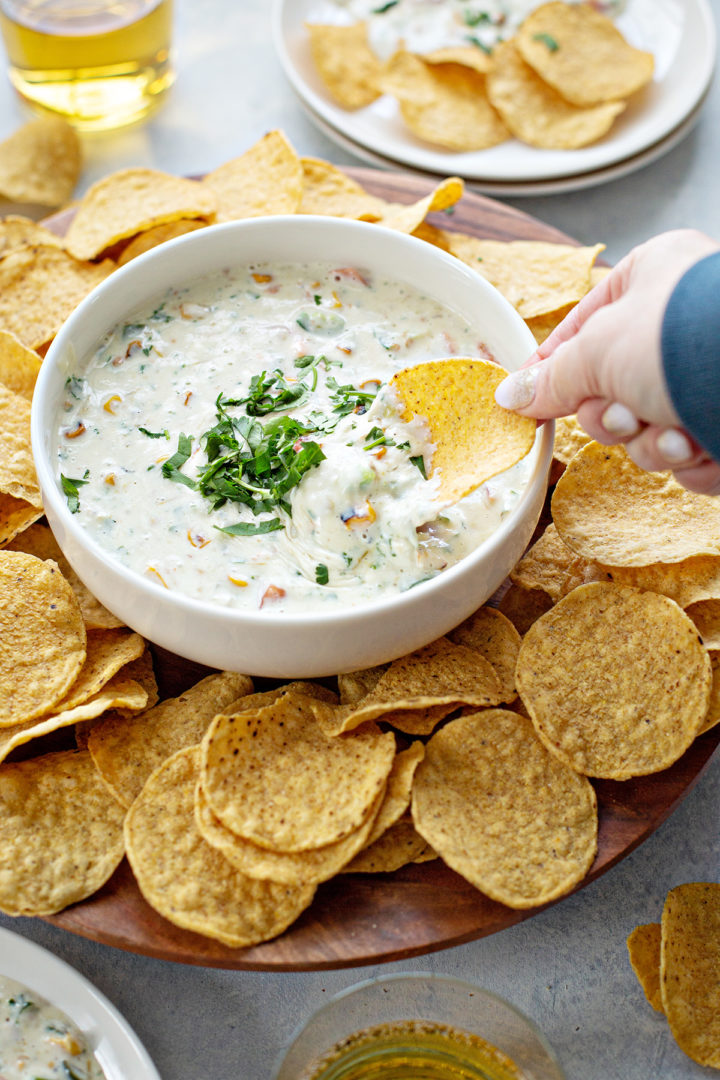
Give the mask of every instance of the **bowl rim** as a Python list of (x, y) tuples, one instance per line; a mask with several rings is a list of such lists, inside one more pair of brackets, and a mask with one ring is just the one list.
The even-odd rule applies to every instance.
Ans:
[[(99, 543), (75, 520), (59, 487), (49, 455), (45, 454), (45, 419), (54, 420), (56, 413), (48, 385), (71, 345), (74, 332), (86, 315), (118, 290), (144, 266), (167, 260), (173, 250), (205, 246), (218, 233), (278, 231), (289, 228), (330, 232), (347, 231), (349, 236), (383, 236), (383, 242), (407, 247), (409, 266), (414, 252), (459, 272), (490, 301), (528, 342), (528, 357), (536, 346), (532, 333), (509, 301), (494, 286), (453, 255), (414, 236), (370, 222), (308, 214), (251, 218), (213, 224), (164, 242), (118, 268), (92, 289), (65, 321), (48, 348), (36, 384), (31, 411), (31, 439), (33, 456), (43, 498), (80, 548), (84, 548), (111, 573), (122, 578), (148, 600), (156, 600), (184, 613), (210, 617), (228, 625), (245, 624), (251, 629), (331, 627), (348, 621), (379, 617), (408, 605), (409, 598), (438, 596), (439, 603), (446, 588), (474, 564), (481, 563), (509, 539), (524, 516), (525, 507), (535, 499), (539, 483), (546, 486), (552, 455), (554, 425), (552, 421), (539, 426), (529, 455), (535, 456), (532, 472), (517, 503), (495, 530), (457, 563), (403, 591), (390, 593), (354, 603), (302, 612), (264, 610), (215, 604), (176, 590), (170, 590), (125, 565)], [(409, 273), (406, 283), (421, 291)], [(114, 318), (105, 326), (107, 331), (120, 320)], [(234, 265), (244, 265), (241, 251)], [(157, 295), (170, 286), (159, 284)], [(191, 269), (184, 277), (190, 282), (193, 278)], [(323, 260), (312, 254), (310, 260)]]

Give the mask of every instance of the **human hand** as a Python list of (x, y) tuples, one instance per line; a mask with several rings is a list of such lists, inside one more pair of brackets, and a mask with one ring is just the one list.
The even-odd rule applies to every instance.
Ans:
[(605, 445), (624, 443), (632, 460), (646, 470), (673, 471), (677, 480), (690, 490), (708, 494), (720, 493), (720, 463), (714, 461), (681, 425), (668, 394), (663, 373), (660, 342), (663, 317), (670, 295), (683, 274), (696, 262), (720, 248), (719, 244), (695, 230), (677, 230), (659, 235), (631, 251), (571, 312), (519, 370), (506, 378), (495, 393), (499, 405), (542, 420), (578, 413), (578, 421), (591, 437)]

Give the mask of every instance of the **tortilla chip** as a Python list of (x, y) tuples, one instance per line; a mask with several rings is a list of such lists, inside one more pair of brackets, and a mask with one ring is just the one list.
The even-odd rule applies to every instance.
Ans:
[(62, 249), (47, 244), (13, 250), (0, 261), (0, 328), (12, 333), (29, 349), (38, 349), (52, 340), (62, 324), (86, 295), (112, 272), (115, 264), (107, 260), (97, 265), (80, 261)]
[(400, 399), (402, 420), (409, 422), (418, 416), (427, 422), (429, 440), (433, 445), (429, 477), (438, 477), (440, 498), (454, 503), (492, 477), (508, 469), (527, 454), (533, 446), (536, 430), (536, 421), (505, 410), (495, 403), (494, 391), (507, 374), (504, 368), (488, 360), (454, 358), (421, 363), (393, 374), (389, 384)]
[(542, 589), (527, 589), (519, 585), (512, 584), (502, 597), (497, 609), (510, 620), (522, 637), (533, 623), (553, 606), (553, 599)]
[(384, 66), (369, 46), (366, 23), (359, 22), (350, 25), (317, 24), (305, 23), (309, 37), (312, 60), (319, 75), (332, 98), (342, 107), (348, 109), (360, 109), (370, 104), (380, 96), (378, 82)]
[(0, 761), (2, 761), (17, 747), (66, 727), (89, 722), (113, 709), (120, 709), (138, 712), (147, 706), (148, 693), (140, 684), (129, 677), (123, 670), (109, 679), (101, 689), (78, 704), (45, 714), (27, 722), (0, 728)]
[(671, 600), (660, 595), (610, 583), (593, 583), (577, 587), (530, 627), (523, 640), (515, 673), (519, 692), (542, 741), (554, 755), (581, 774), (619, 780), (661, 771), (679, 758), (695, 738), (707, 712), (712, 684), (712, 666), (691, 619)]
[(0, 547), (4, 547), (40, 518), (44, 512), (43, 508), (35, 506), (23, 500), (18, 499), (0, 492)]
[(591, 269), (598, 255), (605, 247), (601, 244), (583, 247), (542, 241), (499, 241), (482, 239), (451, 231), (448, 235), (451, 252), (484, 277), (502, 293), (524, 319), (545, 315), (565, 305), (573, 305), (588, 292)]
[(523, 22), (514, 39), (518, 51), (544, 82), (551, 86), (568, 101), (578, 106), (588, 106), (627, 98), (651, 81), (654, 69), (653, 54), (632, 47), (610, 18), (593, 9), (590, 4), (570, 5), (560, 0), (554, 0), (534, 10)]
[(422, 736), (431, 734), (439, 724), (449, 715), (457, 709), (457, 703), (451, 702), (446, 704), (429, 706), (424, 708), (411, 708), (393, 709), (383, 713), (381, 718), (383, 723), (392, 727), (396, 730), (412, 736)]
[(86, 654), (86, 632), (75, 596), (56, 565), (19, 552), (1, 551), (0, 556), (0, 727), (26, 722), (50, 710), (67, 692), (81, 670)]
[(273, 851), (298, 852), (338, 842), (365, 823), (386, 783), (395, 755), (395, 736), (391, 733), (382, 734), (374, 725), (366, 725), (362, 731), (339, 737), (326, 735), (316, 720), (314, 710), (323, 704), (293, 692), (268, 706), (231, 716), (217, 715), (203, 739), (202, 787), (211, 809), (227, 828), (245, 839)]
[(216, 196), (217, 204), (216, 222), (279, 214), (291, 214), (297, 212), (302, 199), (303, 189), (303, 170), (297, 154), (283, 133), (274, 129), (242, 155), (227, 162), (207, 174), (202, 181)]
[(555, 422), (555, 432), (553, 452), (554, 458), (566, 466), (577, 452), (593, 440), (580, 425), (575, 416), (558, 418)]
[(612, 101), (586, 107), (571, 104), (537, 74), (523, 59), (513, 42), (507, 41), (498, 45), (493, 52), (493, 67), (486, 77), (487, 97), (512, 134), (529, 145), (547, 149), (575, 149), (598, 141), (609, 131), (618, 115), (625, 110), (625, 101)]
[(411, 863), (438, 857), (430, 848), (425, 840), (416, 830), (409, 814), (398, 820), (371, 844), (365, 848), (343, 869), (342, 873), (374, 873), (391, 872)]
[(465, 64), (428, 62), (422, 57), (400, 50), (389, 61), (379, 80), (380, 88), (397, 99), (403, 120), (412, 133), (426, 141), (458, 152), (481, 150), (501, 143), (509, 138), (508, 129), (488, 101), (486, 91), (486, 77), (475, 68)]
[(483, 606), (447, 635), (448, 639), (456, 644), (463, 645), (479, 652), (492, 666), (498, 679), (503, 702), (511, 702), (517, 695), (515, 684), (515, 668), (521, 641), (520, 634), (510, 620), (495, 608)]
[(59, 236), (39, 223), (30, 218), (14, 215), (8, 215), (0, 219), (0, 258), (10, 251), (19, 248), (38, 245), (62, 247), (63, 243)]
[(386, 664), (347, 673), (338, 674), (338, 686), (341, 704), (356, 705), (373, 690), (380, 678), (388, 668), (389, 664)]
[(17, 499), (28, 503), (38, 508), (42, 507), (42, 499), (34, 465), (30, 438), (30, 403), (26, 398), (14, 393), (0, 384), (0, 491)]
[(145, 252), (167, 241), (205, 227), (207, 223), (203, 221), (188, 219), (162, 224), (143, 231), (132, 239), (123, 250), (117, 260), (117, 266), (123, 266)]
[(712, 670), (712, 686), (708, 710), (700, 728), (699, 735), (709, 730), (720, 722), (720, 650), (708, 650), (711, 662)]
[(423, 222), (412, 231), (412, 235), (445, 251), (450, 252), (450, 247), (449, 242), (445, 233), (443, 230), (431, 225), (426, 222)]
[(42, 362), (40, 356), (33, 350), (26, 348), (13, 334), (0, 329), (0, 383), (12, 393), (20, 396), (31, 402), (35, 384)]
[(71, 687), (62, 699), (54, 705), (53, 709), (55, 713), (73, 709), (95, 695), (111, 678), (132, 661), (142, 656), (145, 650), (145, 641), (140, 635), (128, 629), (105, 630), (95, 629), (86, 631), (86, 659)]
[(690, 883), (678, 886), (668, 892), (662, 914), (660, 980), (663, 1007), (673, 1036), (683, 1052), (700, 1065), (720, 1068), (720, 910), (720, 883)]
[(490, 663), (476, 650), (452, 642), (445, 638), (440, 638), (421, 649), (395, 660), (381, 677), (372, 691), (348, 712), (339, 730), (349, 731), (371, 720), (380, 719), (400, 711), (423, 709), (438, 706), (458, 706), (463, 703), (480, 707), (499, 704), (502, 699), (502, 691), (498, 677)]
[(77, 259), (86, 260), (95, 258), (108, 248), (119, 241), (160, 224), (185, 219), (211, 220), (216, 212), (217, 200), (212, 189), (202, 183), (149, 168), (131, 168), (115, 172), (92, 185), (80, 201), (65, 238), (66, 249)]
[(482, 74), (486, 74), (492, 66), (492, 56), (473, 44), (467, 46), (452, 46), (440, 48), (427, 53), (422, 53), (421, 58), (424, 63), (429, 65), (444, 64), (456, 64), (468, 67)]
[(303, 189), (302, 198), (298, 212), (305, 214), (316, 214), (377, 221), (385, 211), (387, 206), (384, 200), (370, 194), (358, 183), (345, 174), (342, 170), (326, 161), (304, 156), (301, 160), (303, 172)]
[(199, 750), (195, 746), (179, 751), (152, 774), (127, 814), (125, 832), (128, 858), (143, 896), (158, 913), (176, 925), (220, 941), (231, 947), (243, 947), (278, 936), (311, 903), (315, 891), (315, 885), (304, 885), (296, 888), (250, 878), (236, 870), (219, 852), (204, 841), (195, 825), (194, 798), (199, 772)]
[(452, 720), (431, 738), (413, 784), (412, 814), (416, 829), (448, 865), (492, 899), (514, 908), (534, 907), (566, 894), (587, 875), (597, 849), (597, 801), (591, 783), (557, 760), (534, 736), (532, 723), (512, 711), (493, 709)]
[(650, 1005), (658, 1012), (663, 1012), (660, 983), (661, 927), (659, 923), (650, 923), (637, 926), (627, 938), (627, 946), (631, 965)]
[(676, 481), (671, 473), (647, 472), (633, 463), (622, 446), (604, 446), (592, 441), (573, 457), (556, 486), (551, 503), (553, 520), (562, 539), (577, 555), (611, 566), (646, 566), (656, 562), (673, 563), (701, 554), (720, 555), (720, 499), (689, 492)]
[(296, 886), (318, 884), (336, 875), (366, 845), (378, 810), (384, 798), (383, 791), (378, 795), (374, 806), (365, 821), (340, 841), (300, 852), (284, 852), (270, 851), (238, 836), (230, 830), (213, 814), (200, 784), (196, 787), (195, 816), (197, 828), (206, 841), (220, 852), (236, 869), (252, 878)]
[(208, 676), (177, 697), (164, 700), (150, 710), (128, 719), (111, 715), (94, 725), (88, 737), (88, 748), (103, 779), (120, 803), (128, 808), (139, 793), (150, 773), (178, 750), (198, 743), (212, 719), (244, 694), (253, 691), (252, 681), (246, 675), (224, 672)]
[(0, 910), (9, 915), (40, 916), (50, 915), (96, 892), (113, 873), (123, 856), (123, 812), (104, 787), (87, 752), (65, 751), (14, 763), (4, 763), (0, 769)]
[(555, 602), (580, 585), (595, 581), (609, 580), (611, 575), (599, 564), (583, 559), (566, 546), (552, 522), (542, 535), (516, 565), (510, 574), (511, 581), (527, 589), (543, 589)]
[(686, 613), (694, 622), (700, 634), (705, 645), (709, 649), (720, 649), (720, 599), (706, 599), (691, 604), (686, 607)]
[(71, 586), (75, 594), (87, 629), (109, 629), (123, 626), (122, 621), (112, 614), (98, 601), (77, 576), (60, 549), (49, 527), (43, 524), (38, 523), (31, 525), (7, 545), (8, 550), (22, 551), (44, 560), (51, 559), (59, 566), (62, 573)]
[(385, 792), (377, 815), (374, 820), (367, 842), (368, 846), (373, 843), (394, 824), (400, 819), (410, 806), (412, 784), (418, 767), (425, 755), (425, 745), (419, 741), (414, 741), (410, 746), (396, 754), (387, 781)]
[(463, 195), (464, 187), (463, 181), (457, 177), (452, 177), (444, 180), (434, 188), (430, 194), (410, 205), (396, 206), (389, 204), (385, 213), (379, 218), (379, 222), (389, 228), (412, 234), (421, 226), (428, 213), (441, 211), (456, 204)]
[(541, 315), (528, 317), (525, 321), (539, 346), (550, 335), (569, 313), (575, 305), (574, 303), (569, 303), (553, 311)]
[(58, 208), (70, 199), (78, 179), (82, 162), (80, 139), (74, 129), (62, 118), (49, 116), (30, 121), (17, 130), (0, 144), (0, 194), (10, 201)]
[[(685, 609), (701, 601), (720, 600), (720, 557), (716, 555), (698, 555), (675, 563), (654, 563), (646, 566), (628, 567), (605, 567), (607, 578), (618, 583), (658, 592), (671, 598)], [(704, 614), (705, 628), (709, 639), (713, 622), (708, 620), (712, 610), (699, 608), (697, 613), (702, 621)], [(714, 648), (709, 640), (704, 643)], [(687, 612), (694, 618), (692, 610)]]

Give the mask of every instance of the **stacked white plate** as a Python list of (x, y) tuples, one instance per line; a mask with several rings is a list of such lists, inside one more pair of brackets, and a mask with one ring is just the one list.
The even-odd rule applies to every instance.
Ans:
[(678, 144), (696, 123), (713, 76), (716, 52), (716, 31), (708, 0), (628, 0), (616, 23), (632, 45), (654, 53), (655, 73), (651, 84), (636, 95), (605, 138), (578, 150), (543, 150), (511, 140), (486, 150), (461, 153), (445, 151), (415, 137), (403, 124), (396, 102), (386, 94), (367, 107), (354, 111), (343, 109), (333, 101), (313, 66), (304, 22), (323, 22), (324, 0), (275, 0), (273, 15), (274, 42), (285, 73), (309, 117), (334, 142), (363, 160), (387, 169), (400, 168), (426, 175), (461, 175), (474, 189), (496, 195), (538, 195), (586, 188), (623, 176), (652, 162)]

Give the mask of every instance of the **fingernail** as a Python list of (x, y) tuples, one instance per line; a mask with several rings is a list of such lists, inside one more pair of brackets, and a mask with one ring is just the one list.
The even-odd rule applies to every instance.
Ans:
[(524, 408), (531, 404), (535, 396), (536, 383), (539, 373), (540, 365), (536, 364), (532, 366), (513, 373), (506, 377), (497, 387), (495, 393), (495, 400), (497, 404), (506, 409), (514, 410)]
[(657, 450), (668, 463), (674, 465), (689, 461), (693, 456), (693, 448), (689, 440), (681, 431), (669, 427), (657, 437), (656, 444)]
[(629, 437), (634, 435), (640, 430), (640, 423), (632, 411), (624, 405), (618, 402), (613, 402), (604, 411), (601, 418), (601, 423), (607, 432), (618, 437)]

